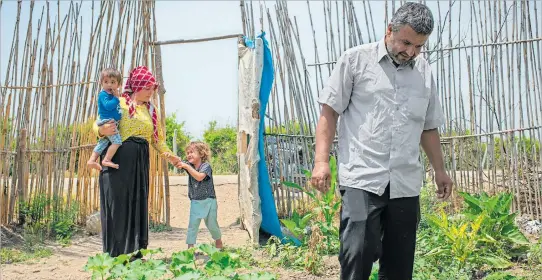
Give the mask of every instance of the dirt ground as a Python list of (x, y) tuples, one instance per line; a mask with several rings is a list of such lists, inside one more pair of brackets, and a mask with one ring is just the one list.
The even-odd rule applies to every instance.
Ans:
[[(30, 262), (1, 265), (0, 270), (0, 280), (35, 279), (51, 280), (70, 279), (90, 279), (90, 274), (82, 270), (89, 257), (102, 252), (101, 238), (97, 236), (81, 236), (74, 239), (69, 247), (53, 246), (53, 255), (49, 257)], [(187, 196), (187, 177), (181, 176), (170, 177), (171, 221), (172, 231), (156, 233), (150, 233), (150, 241), (149, 248), (162, 248), (164, 253), (169, 255), (174, 252), (186, 249), (185, 243), (189, 212), (189, 200)], [(222, 231), (224, 244), (230, 247), (240, 247), (249, 246), (249, 237), (246, 231), (242, 230), (238, 223), (239, 213), (237, 175), (232, 176), (215, 176), (215, 184), (219, 209), (218, 213), (219, 223)], [(336, 257), (325, 261), (335, 268), (321, 277), (309, 276), (304, 271), (288, 271), (280, 269), (280, 271), (271, 271), (280, 274), (279, 279), (339, 279), (336, 275), (338, 268), (335, 269)], [(198, 243), (212, 243), (212, 238), (202, 222), (200, 232), (198, 236)]]

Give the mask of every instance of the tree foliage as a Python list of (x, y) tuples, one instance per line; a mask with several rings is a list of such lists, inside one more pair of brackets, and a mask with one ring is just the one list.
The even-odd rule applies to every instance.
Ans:
[(211, 164), (215, 173), (220, 174), (235, 174), (238, 172), (237, 155), (237, 141), (236, 128), (230, 125), (218, 126), (217, 121), (211, 121), (208, 126), (203, 135), (204, 140), (210, 147), (212, 153)]
[(173, 113), (166, 117), (166, 143), (168, 147), (173, 148), (174, 136), (175, 131), (177, 131), (176, 139), (175, 140), (177, 144), (177, 155), (183, 159), (185, 158), (185, 154), (184, 149), (189, 142), (190, 142), (192, 138), (190, 134), (185, 131), (185, 121), (179, 122), (178, 123), (176, 113)]

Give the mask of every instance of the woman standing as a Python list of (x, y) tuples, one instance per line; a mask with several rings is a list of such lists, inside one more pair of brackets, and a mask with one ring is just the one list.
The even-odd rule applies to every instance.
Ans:
[[(102, 236), (103, 251), (108, 253), (113, 257), (138, 251), (134, 258), (139, 258), (143, 255), (137, 250), (148, 248), (148, 206), (149, 184), (149, 142), (161, 156), (166, 157), (174, 166), (179, 160), (165, 144), (164, 138), (158, 127), (159, 122), (155, 108), (150, 101), (158, 85), (154, 76), (145, 66), (140, 66), (132, 70), (124, 88), (124, 92), (120, 100), (120, 108), (122, 115), (118, 129), (123, 140), (122, 144), (113, 158), (113, 162), (119, 164), (119, 169), (104, 167), (99, 176)], [(100, 137), (114, 134), (118, 131), (114, 122), (100, 126), (94, 125), (94, 130)]]

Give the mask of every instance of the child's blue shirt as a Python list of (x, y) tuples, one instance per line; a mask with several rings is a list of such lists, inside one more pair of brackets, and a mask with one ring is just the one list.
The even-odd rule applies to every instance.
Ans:
[(118, 122), (121, 118), (120, 103), (120, 99), (104, 90), (102, 90), (98, 96), (98, 115), (101, 120), (108, 119), (112, 119)]

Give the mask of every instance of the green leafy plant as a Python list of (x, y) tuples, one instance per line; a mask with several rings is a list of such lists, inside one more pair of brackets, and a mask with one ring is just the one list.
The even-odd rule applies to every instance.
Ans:
[(491, 242), (491, 238), (484, 234), (480, 234), (480, 229), (485, 218), (485, 215), (478, 215), (474, 221), (460, 221), (455, 224), (449, 221), (447, 215), (442, 211), (441, 216), (430, 215), (428, 218), (429, 223), (443, 234), (444, 238), (444, 242), (426, 254), (427, 256), (438, 255), (438, 256), (449, 255), (453, 258), (458, 261), (460, 268), (462, 268), (468, 263), (481, 264), (489, 264), (495, 268), (506, 268), (511, 266), (511, 262), (505, 258), (495, 253), (483, 249), (480, 245), (483, 242)]
[(514, 280), (523, 279), (505, 272), (496, 272), (487, 276), (484, 280)]
[(292, 243), (283, 243), (279, 238), (275, 237), (271, 237), (266, 244), (265, 249), (269, 257), (275, 260), (275, 264), (279, 266), (288, 268), (305, 269), (314, 274), (318, 274), (317, 268), (319, 268), (318, 266), (314, 266), (315, 262), (321, 265), (321, 256), (314, 256), (317, 258), (308, 258), (309, 253), (310, 254), (308, 246), (297, 246)]
[(527, 256), (528, 264), (531, 266), (542, 265), (542, 238), (540, 239), (539, 239), (537, 243), (531, 245), (528, 252)]
[(152, 232), (165, 232), (172, 231), (172, 227), (168, 225), (165, 223), (158, 223), (151, 220), (149, 226), (149, 230)]
[[(262, 272), (241, 274), (237, 273), (237, 269), (245, 267), (237, 254), (219, 250), (212, 246), (207, 244), (202, 244), (200, 246), (172, 254), (169, 262), (159, 259), (153, 259), (151, 256), (157, 253), (162, 253), (162, 249), (148, 250), (140, 250), (143, 256), (151, 255), (145, 262), (140, 259), (131, 262), (129, 261), (133, 254), (121, 255), (112, 259), (107, 253), (97, 255), (89, 259), (84, 269), (92, 273), (92, 279), (142, 279), (140, 280), (160, 279), (169, 274), (173, 275), (174, 279), (252, 279), (256, 280), (265, 279), (276, 279), (273, 274)], [(202, 265), (197, 263), (196, 253), (203, 253), (207, 259)]]
[[(156, 260), (150, 259), (144, 262), (140, 259), (130, 262), (129, 261), (134, 254), (126, 254), (113, 258), (107, 253), (102, 253), (90, 258), (84, 268), (87, 271), (92, 272), (92, 279), (157, 279), (167, 273), (167, 265), (161, 260)], [(161, 249), (153, 250), (147, 250), (143, 249), (140, 253), (144, 256), (156, 254), (161, 252)]]
[[(330, 157), (331, 184), (329, 189), (325, 193), (321, 194), (316, 190), (310, 187), (304, 187), (292, 182), (282, 182), (286, 186), (304, 192), (311, 200), (314, 205), (312, 212), (301, 217), (294, 212), (291, 219), (282, 219), (281, 222), (299, 239), (304, 239), (302, 233), (306, 232), (305, 228), (311, 223), (317, 225), (322, 233), (325, 246), (320, 246), (322, 253), (333, 254), (338, 252), (339, 244), (339, 234), (338, 225), (335, 224), (335, 220), (338, 216), (341, 202), (337, 194), (337, 166), (335, 157)], [(304, 172), (307, 178), (310, 179), (312, 175), (310, 171), (306, 170)], [(322, 216), (322, 219), (314, 218)]]
[(76, 203), (67, 204), (63, 198), (56, 196), (49, 198), (45, 194), (40, 194), (31, 198), (29, 202), (25, 202), (19, 205), (19, 212), (24, 228), (25, 241), (31, 241), (32, 244), (36, 243), (43, 243), (46, 238), (53, 237), (62, 245), (69, 245), (71, 239), (77, 230), (77, 226), (76, 222), (80, 206)]
[(313, 213), (308, 213), (302, 216), (301, 216), (295, 211), (294, 211), (291, 219), (279, 219), (283, 224), (293, 235), (297, 239), (306, 242), (306, 238), (308, 237), (308, 233), (307, 228), (309, 224), (310, 220), (313, 216)]
[(511, 247), (516, 245), (523, 246), (529, 245), (529, 241), (521, 232), (515, 223), (516, 213), (510, 213), (511, 204), (514, 196), (510, 193), (502, 193), (491, 197), (484, 193), (477, 195), (473, 195), (463, 192), (458, 193), (464, 200), (467, 206), (464, 213), (471, 221), (479, 216), (484, 216), (484, 222), (481, 226), (481, 232), (492, 241), (488, 242), (494, 244), (500, 248), (503, 246)]
[(461, 192), (460, 194), (464, 201), (466, 207), (458, 214), (449, 217), (441, 207), (439, 215), (426, 213), (424, 218), (428, 227), (422, 229), (418, 236), (418, 240), (416, 256), (417, 278), (424, 279), (438, 279), (430, 276), (435, 273), (456, 279), (471, 279), (472, 275), (485, 274), (492, 271), (511, 267), (513, 258), (524, 254), (528, 247), (529, 242), (514, 223), (515, 213), (510, 213), (511, 202), (513, 198), (511, 194), (506, 193), (490, 196), (484, 193), (479, 195), (473, 195)]
[(44, 248), (40, 246), (27, 250), (21, 250), (14, 248), (0, 248), (0, 264), (8, 264), (28, 261), (31, 260), (37, 260), (41, 258), (48, 257), (52, 255), (52, 250), (48, 248)]
[[(298, 184), (291, 182), (282, 182), (285, 186), (295, 189), (304, 193), (310, 198), (311, 211), (307, 213), (301, 214), (294, 210), (290, 219), (280, 219), (281, 223), (290, 231), (292, 237), (298, 240), (300, 244), (289, 243), (283, 244), (283, 241), (274, 237), (269, 240), (265, 248), (269, 256), (277, 261), (277, 264), (281, 266), (305, 269), (313, 274), (319, 274), (322, 270), (322, 266), (323, 260), (322, 255), (333, 254), (337, 253), (339, 249), (339, 232), (337, 220), (340, 206), (340, 200), (337, 194), (337, 167), (335, 158), (331, 156), (330, 160), (331, 182), (331, 186), (329, 190), (322, 194), (310, 187), (303, 187)], [(305, 170), (304, 173), (309, 180), (312, 174), (309, 171)]]

